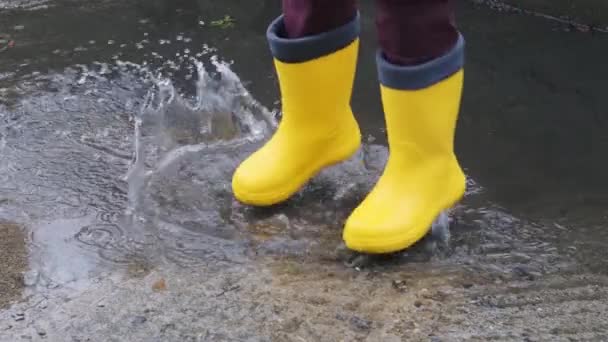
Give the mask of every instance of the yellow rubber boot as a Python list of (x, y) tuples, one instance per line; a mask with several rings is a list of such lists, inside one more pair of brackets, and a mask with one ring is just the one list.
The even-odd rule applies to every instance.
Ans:
[(359, 127), (352, 113), (350, 105), (358, 52), (359, 14), (351, 22), (332, 31), (318, 35), (295, 39), (280, 38), (284, 33), (283, 18), (279, 17), (270, 26), (267, 34), (277, 73), (282, 97), (282, 119), (275, 133), (266, 144), (243, 162), (237, 169), (233, 177), (232, 185), (235, 196), (241, 202), (252, 205), (265, 206), (276, 204), (289, 198), (323, 168), (350, 158), (359, 148), (361, 139)]
[(347, 220), (343, 237), (348, 248), (365, 253), (389, 253), (406, 249), (424, 237), (429, 231), (434, 220), (445, 210), (450, 208), (464, 195), (466, 183), (465, 177), (454, 153), (453, 143), (460, 104), (463, 79), (464, 41), (460, 36), (458, 42), (452, 50), (444, 56), (419, 66), (402, 66), (390, 65), (379, 53), (377, 58), (381, 85), (381, 93), (385, 113), (390, 153), (384, 172), (373, 190)]

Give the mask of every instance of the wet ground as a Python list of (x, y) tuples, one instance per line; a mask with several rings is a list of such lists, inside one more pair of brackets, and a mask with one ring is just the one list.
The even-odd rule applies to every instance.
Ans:
[[(456, 148), (470, 178), (467, 197), (451, 214), (450, 232), (437, 230), (409, 252), (376, 259), (349, 254), (339, 243), (343, 221), (377, 179), (387, 155), (373, 57), (375, 45), (371, 7), (364, 3), (364, 39), (353, 106), (363, 127), (367, 143), (354, 159), (324, 172), (287, 204), (262, 211), (235, 203), (228, 186), (233, 168), (271, 133), (280, 104), (272, 67), (264, 37), (265, 26), (278, 12), (277, 2), (207, 1), (64, 1), (0, 1), (0, 33), (15, 45), (0, 52), (0, 222), (17, 222), (3, 239), (1, 284), (13, 279), (8, 292), (2, 288), (0, 303), (13, 303), (0, 311), (0, 340), (99, 341), (352, 341), (453, 341), (457, 340), (608, 341), (608, 278), (605, 257), (608, 190), (606, 153), (608, 145), (605, 81), (608, 77), (608, 35), (602, 32), (604, 25), (534, 14), (491, 2), (464, 2), (459, 5), (459, 22), (469, 44), (465, 92)], [(22, 262), (25, 238), (29, 262)]]
[(0, 308), (4, 308), (12, 302), (19, 300), (23, 286), (23, 272), (27, 267), (27, 252), (25, 235), (23, 228), (17, 225), (8, 223), (0, 223), (0, 235), (2, 238), (0, 241), (0, 268), (2, 271), (0, 278), (0, 287), (2, 291), (0, 294)]

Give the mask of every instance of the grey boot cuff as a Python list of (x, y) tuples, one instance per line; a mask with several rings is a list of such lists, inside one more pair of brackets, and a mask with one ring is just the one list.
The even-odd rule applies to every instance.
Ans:
[(330, 31), (315, 35), (292, 39), (286, 38), (283, 14), (271, 23), (267, 31), (267, 37), (273, 56), (280, 61), (287, 63), (296, 63), (309, 61), (335, 52), (351, 44), (360, 35), (360, 15), (357, 11), (356, 17), (351, 22)]
[(404, 90), (414, 90), (426, 88), (450, 76), (460, 70), (464, 64), (464, 51), (465, 41), (460, 33), (458, 39), (453, 48), (444, 55), (435, 59), (419, 65), (407, 66), (395, 65), (388, 62), (380, 51), (378, 51), (376, 57), (379, 79), (382, 85), (390, 88)]

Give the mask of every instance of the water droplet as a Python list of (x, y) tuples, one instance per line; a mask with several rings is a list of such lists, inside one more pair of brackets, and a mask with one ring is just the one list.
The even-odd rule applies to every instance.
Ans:
[(27, 272), (26, 272), (23, 277), (24, 285), (29, 287), (33, 286), (37, 284), (39, 279), (39, 272), (36, 270), (31, 270)]

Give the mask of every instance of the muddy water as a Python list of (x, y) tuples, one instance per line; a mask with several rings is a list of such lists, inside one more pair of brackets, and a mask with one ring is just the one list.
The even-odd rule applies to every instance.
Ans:
[[(409, 252), (374, 259), (347, 252), (340, 243), (341, 225), (380, 174), (388, 153), (384, 145), (372, 66), (364, 60), (356, 89), (374, 95), (354, 98), (368, 142), (352, 160), (322, 173), (285, 205), (267, 209), (252, 209), (233, 201), (229, 179), (236, 165), (268, 137), (276, 123), (276, 90), (263, 39), (263, 28), (277, 8), (267, 2), (265, 7), (230, 4), (149, 2), (145, 5), (97, 3), (85, 6), (68, 1), (48, 3), (49, 9), (10, 12), (0, 31), (9, 32), (18, 44), (2, 56), (0, 119), (0, 221), (18, 222), (28, 229), (30, 244), (29, 264), (22, 279), (26, 289), (22, 302), (0, 313), (0, 340), (105, 341), (140, 341), (295, 340), (525, 340), (603, 340), (607, 326), (601, 315), (607, 310), (604, 248), (606, 240), (602, 164), (594, 156), (600, 155), (605, 136), (600, 129), (589, 130), (593, 118), (601, 121), (602, 98), (598, 96), (599, 51), (607, 39), (578, 35), (550, 35), (563, 26), (529, 17), (504, 17), (484, 7), (464, 5), (461, 10), (472, 53), (469, 83), (486, 85), (466, 94), (458, 146), (470, 175), (466, 199), (450, 213), (450, 231), (437, 230)], [(548, 62), (519, 36), (500, 46), (491, 45), (496, 37), (509, 37), (516, 22), (536, 42), (546, 39), (545, 48), (560, 52), (560, 58)], [(579, 173), (554, 159), (557, 148), (578, 165), (596, 159), (595, 169)], [(565, 69), (579, 54), (563, 50), (563, 40), (592, 53), (587, 64)], [(506, 66), (495, 56), (505, 54), (510, 45), (526, 49)], [(236, 27), (214, 27), (208, 23), (227, 14), (236, 18)], [(496, 126), (511, 124), (506, 118), (527, 122), (516, 129), (496, 131)], [(557, 108), (576, 109), (578, 126), (572, 127), (573, 118)], [(573, 144), (557, 144), (564, 135), (578, 137)], [(486, 17), (507, 22), (489, 29)], [(369, 40), (370, 18), (366, 16), (364, 31)], [(73, 27), (91, 27), (74, 33)], [(252, 57), (242, 56), (245, 47)], [(594, 149), (580, 150), (589, 143)]]

